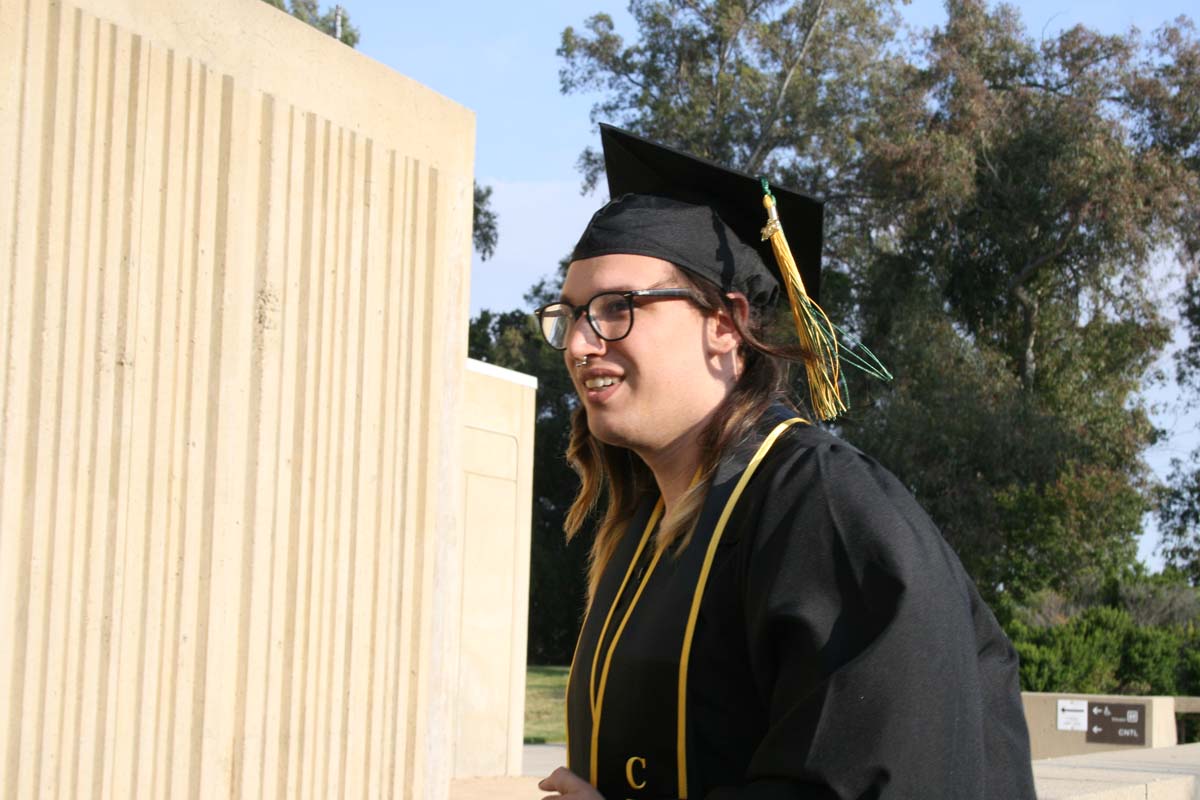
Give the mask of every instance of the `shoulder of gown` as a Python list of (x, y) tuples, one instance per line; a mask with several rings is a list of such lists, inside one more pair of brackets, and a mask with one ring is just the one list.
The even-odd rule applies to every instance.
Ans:
[(793, 786), (797, 792), (777, 796), (1014, 798), (1033, 797), (1028, 737), (1020, 701), (1016, 654), (940, 532), (899, 480), (872, 458), (822, 429), (798, 424), (782, 436), (746, 490), (730, 526), (731, 544), (740, 550), (740, 593), (752, 673), (770, 708), (770, 725), (750, 764), (750, 782)]

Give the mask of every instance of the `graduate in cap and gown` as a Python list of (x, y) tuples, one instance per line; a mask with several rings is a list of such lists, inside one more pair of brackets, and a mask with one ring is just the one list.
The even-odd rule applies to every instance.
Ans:
[[(818, 304), (822, 203), (606, 126), (601, 128), (611, 201), (595, 214), (574, 250), (559, 301), (535, 312), (548, 344), (562, 351), (579, 397), (568, 457), (582, 481), (567, 522), (568, 536), (593, 526), (587, 609), (571, 668), (567, 700), (567, 764), (540, 782), (549, 797), (744, 799), (927, 798), (1014, 800), (1034, 797), (1028, 736), (1020, 699), (1017, 656), (951, 549), (909, 492), (883, 466), (811, 422), (843, 411), (840, 370), (846, 361), (871, 357), (846, 351)], [(787, 362), (804, 363), (812, 414), (800, 414), (786, 401)], [(779, 296), (791, 308), (792, 345), (764, 338)]]

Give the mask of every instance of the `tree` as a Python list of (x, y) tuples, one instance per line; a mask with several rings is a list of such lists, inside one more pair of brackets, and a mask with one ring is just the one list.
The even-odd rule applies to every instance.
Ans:
[(348, 10), (337, 4), (321, 13), (318, 0), (290, 0), (290, 6), (286, 0), (263, 0), (269, 4), (284, 11), (331, 36), (352, 48), (356, 47), (360, 38), (359, 30), (350, 23)]
[[(1192, 181), (1192, 205), (1181, 212), (1181, 226), (1188, 231), (1178, 258), (1185, 271), (1185, 283), (1179, 305), (1180, 318), (1187, 336), (1187, 345), (1176, 355), (1177, 381), (1189, 394), (1192, 408), (1200, 404), (1200, 204), (1194, 201), (1196, 184), (1200, 182), (1200, 45), (1194, 27), (1184, 19), (1158, 32), (1150, 59), (1144, 70), (1150, 77), (1134, 87), (1143, 107), (1146, 132), (1173, 154)], [(1200, 585), (1200, 447), (1184, 459), (1176, 460), (1159, 508), (1159, 519), (1163, 534), (1163, 552), (1168, 562), (1185, 572), (1194, 585)]]
[[(1138, 389), (1169, 333), (1148, 287), (1152, 255), (1185, 246), (1197, 203), (1194, 178), (1167, 140), (1175, 91), (1169, 69), (1182, 48), (1155, 53), (1135, 34), (1108, 37), (1077, 27), (1039, 43), (1028, 37), (1013, 10), (970, 0), (949, 2), (946, 28), (922, 33), (912, 48), (901, 42), (893, 3), (876, 0), (712, 0), (632, 0), (639, 40), (627, 46), (606, 15), (591, 16), (581, 33), (568, 27), (560, 43), (562, 91), (600, 91), (591, 116), (748, 171), (766, 173), (827, 198), (827, 237), (821, 302), (868, 343), (899, 378), (886, 386), (851, 376), (853, 412), (838, 423), (843, 433), (894, 470), (921, 500), (988, 597), (1028, 595), (1050, 585), (1070, 588), (1084, 571), (1112, 576), (1133, 563), (1142, 517), (1155, 496), (1141, 454), (1156, 438)], [(590, 149), (579, 158), (586, 189), (595, 185), (603, 165)], [(1164, 43), (1186, 26), (1159, 33)]]
[[(914, 487), (985, 590), (1027, 593), (1049, 585), (1069, 586), (1082, 575), (1078, 565), (1112, 576), (1135, 557), (1135, 538), (1154, 497), (1141, 453), (1156, 439), (1138, 389), (1169, 334), (1150, 292), (1149, 267), (1156, 253), (1182, 246), (1187, 234), (1183, 211), (1194, 192), (1174, 156), (1149, 132), (1135, 87), (1150, 79), (1135, 63), (1141, 43), (1136, 35), (1107, 37), (1076, 27), (1038, 45), (1029, 39), (1010, 10), (988, 11), (978, 2), (954, 2), (946, 29), (934, 32), (923, 55), (927, 67), (908, 69), (875, 125), (863, 132), (875, 194), (887, 198), (888, 237), (877, 237), (861, 274), (859, 313), (869, 320), (873, 340), (917, 380), (899, 381), (883, 398), (882, 410), (853, 427), (856, 440), (878, 453)], [(913, 410), (935, 404), (962, 381), (963, 350), (986, 360), (996, 379), (957, 399), (951, 430), (974, 424), (973, 436), (951, 439), (942, 434), (947, 417), (923, 418)], [(942, 320), (954, 333), (918, 344), (933, 320)], [(928, 446), (933, 435), (942, 458)], [(907, 353), (890, 346), (905, 341)]]
[(473, 193), (473, 239), (475, 250), (480, 254), (481, 260), (486, 260), (493, 255), (498, 242), (498, 216), (491, 206), (492, 186), (481, 186), (475, 182)]
[[(1166, 561), (1184, 572), (1194, 586), (1200, 586), (1200, 446), (1185, 459), (1175, 459), (1167, 487), (1162, 490), (1159, 519), (1162, 530), (1162, 548)], [(1188, 334), (1189, 344), (1177, 354), (1177, 369), (1179, 382), (1193, 393), (1193, 404), (1200, 402), (1200, 269), (1196, 269), (1189, 275), (1181, 301), (1181, 317)]]
[[(781, 173), (818, 180), (817, 190), (838, 190), (844, 185), (841, 167), (854, 155), (850, 140), (853, 124), (866, 113), (870, 93), (886, 76), (890, 60), (882, 55), (900, 21), (890, 0), (811, 0), (788, 4), (778, 0), (740, 0), (736, 2), (694, 2), (690, 0), (633, 0), (628, 7), (639, 29), (639, 42), (626, 47), (607, 13), (589, 17), (581, 34), (571, 26), (563, 32), (558, 53), (563, 59), (559, 82), (563, 93), (599, 90), (606, 94), (591, 110), (592, 121), (610, 121), (652, 139), (671, 143), (692, 153), (751, 172)], [(600, 153), (588, 148), (579, 159), (585, 189), (591, 190), (603, 170)]]

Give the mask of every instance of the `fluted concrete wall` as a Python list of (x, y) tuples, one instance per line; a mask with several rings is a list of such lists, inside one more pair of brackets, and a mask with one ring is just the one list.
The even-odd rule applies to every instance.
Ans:
[(453, 708), (462, 562), (460, 416), (470, 233), (473, 120), (470, 113), (256, 0), (0, 0), (0, 655), (0, 797), (444, 797), (452, 767)]

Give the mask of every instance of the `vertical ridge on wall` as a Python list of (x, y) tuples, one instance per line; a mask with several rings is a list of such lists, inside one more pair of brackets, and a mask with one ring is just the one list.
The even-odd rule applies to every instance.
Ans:
[[(35, 494), (25, 493), (4, 499), (3, 510), (8, 512), (3, 521), (4, 548), (0, 555), (13, 569), (10, 584), (6, 579), (6, 590), (12, 592), (12, 603), (6, 605), (6, 641), (10, 643), (5, 668), (9, 685), (5, 693), (8, 740), (4, 760), (6, 781), (14, 790), (21, 786), (19, 772), (31, 749), (22, 726), (28, 695), (27, 681), (29, 622), (33, 586), (34, 530)], [(5, 398), (5, 440), (20, 438), (19, 448), (8, 456), (16, 469), (6, 471), (6, 484), (18, 469), (18, 482), (31, 483), (36, 481), (40, 405), (41, 351), (45, 330), (39, 309), (45, 302), (45, 238), (39, 237), (23, 248), (31, 257), (34, 267), (26, 288), (15, 282), (12, 313), (13, 333), (12, 356), (19, 359), (23, 350), (29, 367), (23, 381), (14, 379)], [(37, 182), (33, 202), (36, 218), (44, 221), (48, 213), (49, 191), (42, 180), (48, 169), (49, 155), (35, 169)], [(47, 54), (40, 78), (43, 93), (53, 85), (51, 57)], [(39, 134), (47, 136), (46, 124), (53, 123), (52, 110), (42, 107), (39, 116)], [(22, 419), (24, 426), (17, 426), (9, 413)], [(14, 235), (20, 226), (20, 217), (14, 224)]]
[[(380, 596), (389, 597), (390, 579), (381, 587), (381, 565), (384, 561), (385, 548), (380, 537), (375, 537), (372, 544), (370, 585), (372, 589), (368, 626), (369, 635), (367, 683), (361, 707), (370, 709), (365, 719), (362, 762), (359, 774), (365, 776), (365, 792), (367, 796), (377, 796), (381, 793), (380, 748), (374, 746), (375, 731), (382, 731), (383, 712), (388, 697), (386, 680), (376, 678), (386, 676), (386, 636), (379, 637)], [(391, 303), (394, 271), (386, 270), (383, 291), (372, 294), (371, 318), (377, 320), (381, 327), (380, 367), (376, 373), (378, 388), (366, 395), (379, 398), (374, 427), (375, 480), (379, 486), (392, 485), (387, 476), (385, 458), (390, 440), (387, 398), (395, 388), (388, 378), (395, 373), (388, 369), (391, 346), (391, 316), (385, 313)], [(392, 263), (394, 253), (391, 226), (395, 200), (395, 154), (391, 153), (383, 174), (386, 190), (386, 203), (381, 220), (374, 216), (377, 225), (383, 223), (383, 263)], [(373, 514), (367, 529), (378, 529), (386, 525), (384, 497), (378, 496), (373, 506)], [(371, 208), (377, 209), (381, 206), (377, 197)], [(388, 604), (386, 608), (395, 608), (395, 604)]]
[[(61, 683), (62, 651), (64, 639), (65, 603), (48, 590), (61, 578), (64, 567), (68, 570), (67, 584), (71, 584), (69, 558), (61, 558), (70, 543), (70, 512), (61, 508), (60, 499), (68, 494), (62, 488), (69, 483), (74, 437), (72, 430), (77, 415), (64, 413), (74, 405), (68, 401), (68, 364), (74, 365), (77, 360), (68, 356), (74, 342), (61, 332), (68, 330), (71, 311), (72, 285), (64, 265), (78, 259), (75, 194), (78, 130), (72, 125), (63, 141), (66, 150), (57, 150), (55, 157), (67, 160), (60, 176), (63, 182), (55, 192), (61, 205), (61, 217), (57, 217), (63, 251), (51, 256), (51, 261), (60, 266), (56, 318), (50, 328), (60, 333), (54, 371), (54, 407), (55, 431), (50, 450), (56, 462), (52, 467), (52, 483), (48, 497), (49, 516), (46, 520), (47, 570), (42, 598), (43, 608), (40, 627), (48, 632), (42, 643), (39, 700), (36, 729), (33, 733), (35, 750), (29, 774), (35, 785), (46, 791), (57, 790), (52, 760), (44, 758), (47, 751), (43, 743), (54, 741), (54, 731), (59, 730), (61, 694), (53, 689)], [(68, 74), (70, 89), (59, 96), (60, 109), (55, 114), (70, 119), (80, 99), (82, 36), (81, 15), (76, 11), (70, 18), (70, 29), (61, 36), (71, 40), (66, 60), (59, 68)]]
[[(0, 135), (0, 777), (0, 797), (441, 797), (439, 741), (427, 733), (444, 718), (447, 699), (432, 675), (445, 644), (436, 585), (448, 531), (442, 509), (456, 452), (444, 435), (460, 364), (443, 364), (447, 345), (465, 337), (465, 303), (448, 271), (467, 267), (447, 260), (446, 236), (468, 236), (469, 174), (445, 170), (427, 150), (407, 150), (350, 120), (339, 120), (256, 86), (252, 70), (243, 75), (119, 21), (132, 0), (0, 0)], [(110, 1), (117, 22), (94, 12)]]
[(311, 469), (312, 458), (308, 458), (305, 431), (309, 429), (310, 329), (313, 297), (311, 276), (312, 248), (309, 234), (312, 230), (314, 182), (313, 166), (315, 119), (312, 115), (304, 115), (302, 120), (293, 112), (289, 117), (289, 132), (293, 134), (289, 144), (289, 166), (296, 165), (303, 177), (299, 183), (299, 196), (289, 190), (289, 205), (298, 205), (301, 223), (288, 236), (289, 252), (298, 255), (300, 272), (297, 284), (295, 344), (297, 351), (293, 406), (296, 415), (292, 430), (292, 487), (302, 498), (300, 508), (292, 507), (288, 530), (288, 546), (289, 552), (284, 614), (284, 646), (281, 663), (282, 678), (279, 698), (280, 720), (277, 735), (278, 746), (276, 779), (279, 796), (298, 796), (298, 783), (289, 781), (299, 760), (296, 750), (302, 751), (300, 736), (294, 734), (293, 726), (300, 721), (291, 717), (296, 704), (296, 669), (297, 638), (308, 628), (297, 625), (302, 616), (299, 604), (306, 595), (300, 593), (301, 578), (309, 575), (310, 558), (302, 558), (301, 539), (309, 544), (308, 552), (311, 556), (311, 529), (304, 525), (305, 512), (311, 513), (311, 492), (303, 491), (308, 485), (306, 470)]
[[(417, 267), (423, 260), (423, 249), (418, 245), (419, 222), (427, 210), (418, 202), (420, 174), (414, 165), (410, 170), (408, 241), (415, 243), (407, 251), (407, 270), (413, 275), (414, 289), (407, 297), (406, 315), (409, 321), (409, 342), (415, 341), (418, 332), (425, 327), (425, 318), (419, 298), (428, 291), (424, 276)], [(424, 727), (427, 710), (427, 695), (422, 684), (422, 674), (410, 674), (407, 683), (408, 695), (403, 707), (410, 709), (405, 732), (405, 773), (419, 776), (419, 731)], [(400, 604), (402, 608), (414, 607), (425, 594), (426, 577), (429, 573), (425, 543), (415, 542), (401, 579), (410, 596)], [(420, 464), (426, 456), (425, 427), (417, 423), (426, 412), (421, 394), (409, 393), (409, 405), (404, 416), (408, 425), (405, 450)], [(431, 620), (414, 612), (410, 632), (409, 653), (418, 658), (430, 637)], [(425, 353), (411, 347), (406, 360), (413, 373), (424, 379), (427, 368)], [(406, 494), (420, 498), (426, 490), (419, 470), (412, 469), (404, 472), (408, 483)], [(425, 522), (425, 504), (417, 502), (406, 507), (405, 527), (417, 527)], [(406, 785), (406, 798), (420, 798), (425, 787), (415, 780)]]
[[(392, 786), (403, 785), (404, 776), (413, 772), (405, 754), (411, 749), (406, 727), (400, 724), (401, 711), (404, 707), (410, 670), (404, 659), (405, 652), (411, 654), (411, 648), (401, 649), (401, 644), (407, 644), (412, 632), (412, 591), (406, 591), (404, 578), (412, 557), (414, 538), (402, 539), (390, 563), (389, 585), (390, 607), (398, 610), (400, 624), (388, 630), (391, 668), (385, 673), (390, 679), (390, 692), (385, 695), (385, 704), (390, 720), (389, 737), (395, 744), (388, 752), (384, 784)], [(393, 306), (402, 310), (398, 316), (394, 363), (390, 364), (392, 374), (397, 376), (401, 365), (411, 362), (412, 320), (403, 305), (412, 292), (412, 273), (408, 266), (407, 251), (411, 245), (407, 223), (411, 164), (406, 157), (399, 169), (393, 156), (389, 185), (394, 201), (389, 208), (392, 222), (388, 237), (400, 274)], [(409, 382), (400, 382), (391, 406), (390, 419), (394, 421), (394, 446), (392, 452), (392, 483), (399, 491), (392, 495), (389, 505), (390, 528), (405, 528), (407, 523), (397, 498), (408, 491), (407, 466), (409, 419)]]
[(86, 168), (83, 178), (82, 239), (83, 249), (76, 264), (83, 288), (76, 333), (81, 343), (76, 375), (78, 399), (75, 409), (80, 425), (75, 462), (76, 469), (71, 489), (74, 496), (72, 523), (73, 546), (71, 568), (75, 575), (68, 610), (67, 658), (62, 689), (65, 702), (62, 731), (64, 751), (61, 755), (60, 788), (64, 796), (77, 796), (79, 758), (84, 743), (72, 734), (81, 732), (83, 710), (77, 695), (69, 690), (82, 680), (86, 646), (86, 620), (83, 611), (91, 581), (92, 505), (93, 477), (95, 473), (95, 370), (88, 367), (94, 364), (98, 336), (88, 336), (89, 331), (94, 332), (101, 276), (92, 259), (97, 246), (98, 227), (95, 223), (98, 171), (96, 151), (100, 146), (101, 99), (103, 92), (100, 79), (105, 53), (101, 24), (90, 19), (83, 40), (90, 52), (87, 109), (83, 124), (88, 138), (79, 155)]
[[(0, 31), (8, 42), (16, 42), (17, 46), (0, 48), (0, 74), (11, 75), (14, 79), (0, 84), (0, 131), (5, 141), (14, 143), (11, 151), (0, 159), (0, 252), (6, 256), (9, 264), (16, 264), (23, 255), (19, 224), (20, 190), (29, 183), (23, 177), (29, 146), (25, 128), (32, 21), (31, 0), (0, 0)], [(3, 487), (13, 485), (19, 460), (10, 455), (9, 426), (14, 413), (12, 402), (17, 366), (12, 357), (16, 337), (15, 320), (22, 275), (18, 270), (10, 269), (0, 283), (4, 293), (0, 298), (0, 351), (4, 359), (0, 373), (0, 423), (3, 427), (0, 439), (0, 475), (0, 555), (8, 555), (14, 543), (13, 534), (5, 535), (5, 530), (15, 530), (11, 501)], [(10, 587), (15, 585), (15, 560), (3, 557), (0, 562), (0, 585)], [(8, 670), (0, 670), (0, 699), (9, 710), (12, 675)], [(6, 637), (12, 634), (12, 616), (5, 615), (0, 618), (0, 633)], [(0, 752), (1, 763), (7, 763), (7, 750)]]
[(161, 685), (158, 695), (155, 722), (155, 744), (151, 785), (156, 796), (164, 796), (171, 791), (175, 757), (176, 701), (178, 695), (184, 568), (187, 558), (186, 546), (190, 432), (192, 367), (195, 341), (193, 298), (196, 292), (195, 280), (199, 272), (188, 243), (188, 232), (194, 224), (192, 175), (197, 151), (196, 119), (201, 98), (199, 73), (191, 59), (177, 60), (182, 76), (178, 90), (182, 143), (173, 174), (175, 213), (170, 215), (177, 223), (177, 235), (166, 239), (178, 264), (173, 351), (171, 423), (168, 494), (170, 505), (166, 526), (168, 554), (164, 564), (162, 605), (160, 617), (164, 643), (158, 660)]
[(159, 199), (156, 218), (142, 229), (147, 254), (152, 251), (159, 267), (154, 273), (152, 294), (140, 302), (153, 304), (155, 324), (148, 353), (143, 339), (135, 362), (153, 362), (147, 405), (139, 412), (148, 417), (144, 515), (142, 533), (148, 552), (144, 572), (142, 623), (146, 628), (138, 646), (137, 698), (132, 721), (135, 729), (128, 780), (139, 796), (148, 796), (162, 790), (158, 782), (159, 734), (162, 729), (163, 692), (169, 683), (163, 654), (171, 640), (166, 615), (171, 596), (169, 579), (175, 540), (174, 514), (167, 500), (175, 492), (177, 401), (175, 365), (152, 356), (166, 349), (177, 353), (182, 279), (182, 230), (180, 190), (190, 138), (184, 110), (188, 99), (186, 76), (188, 65), (174, 53), (154, 48), (149, 72), (147, 128), (162, 132), (156, 161), (147, 165), (146, 191)]
[[(136, 659), (134, 686), (143, 687), (123, 706), (125, 710), (116, 739), (124, 754), (118, 760), (115, 781), (125, 780), (139, 797), (152, 793), (152, 758), (143, 757), (143, 747), (154, 740), (151, 709), (156, 709), (159, 673), (150, 656), (163, 646), (160, 618), (151, 616), (151, 609), (163, 606), (162, 582), (155, 579), (166, 570), (167, 549), (160, 532), (165, 530), (166, 513), (160, 498), (169, 466), (169, 450), (160, 443), (160, 431), (170, 430), (170, 383), (164, 383), (165, 367), (153, 354), (163, 351), (165, 326), (173, 319), (170, 288), (178, 273), (166, 266), (177, 262), (177, 256), (167, 245), (174, 240), (171, 209), (172, 154), (179, 137), (172, 113), (176, 64), (174, 54), (151, 46), (146, 59), (145, 167), (141, 189), (143, 197), (158, 198), (157, 208), (151, 201), (143, 205), (138, 249), (164, 268), (150, 270), (139, 283), (137, 306), (152, 314), (152, 327), (140, 336), (135, 347), (134, 364), (150, 362), (150, 369), (136, 369), (135, 419), (144, 418), (147, 424), (134, 432), (132, 461), (138, 473), (128, 481), (132, 496), (129, 524), (142, 549), (137, 580), (137, 610), (130, 620), (136, 624), (124, 639), (123, 652), (131, 652)], [(155, 147), (149, 131), (160, 132), (161, 142)]]
[[(258, 114), (257, 182), (253, 279), (254, 318), (249, 343), (250, 372), (246, 409), (248, 446), (243, 455), (246, 480), (241, 518), (256, 530), (272, 530), (271, 521), (259, 517), (258, 484), (269, 485), (270, 474), (260, 475), (259, 465), (271, 463), (274, 459), (258, 458), (266, 446), (262, 439), (264, 388), (270, 367), (265, 352), (269, 331), (274, 324), (273, 292), (267, 277), (270, 234), (272, 230), (271, 197), (279, 190), (272, 182), (273, 152), (276, 145), (274, 134), (274, 99), (268, 95), (260, 99)], [(255, 563), (270, 554), (264, 542), (247, 535), (242, 540), (235, 672), (232, 747), (230, 787), (241, 786), (246, 779), (246, 761), (254, 761), (252, 752), (248, 754), (246, 732), (250, 661), (254, 661), (259, 671), (265, 668), (257, 652), (251, 655), (251, 612), (257, 608), (262, 592), (255, 592)], [(273, 573), (268, 571), (266, 591), (270, 592)]]
[[(35, 535), (42, 526), (49, 509), (44, 495), (26, 492), (21, 501), (16, 583), (16, 617), (13, 625), (10, 708), (7, 716), (10, 734), (6, 772), (16, 783), (18, 791), (31, 792), (36, 785), (29, 764), (35, 760), (37, 731), (21, 724), (38, 703), (44, 650), (36, 645), (36, 626), (31, 647), (30, 629), (40, 616), (45, 596), (36, 586), (49, 568), (44, 547), (50, 538)], [(36, 220), (28, 348), (29, 382), (19, 390), (26, 393), (24, 408), (24, 458), (22, 480), (28, 485), (45, 482), (51, 448), (46, 444), (46, 428), (55, 424), (48, 414), (43, 415), (44, 401), (51, 402), (56, 392), (53, 375), (46, 376), (42, 367), (54, 348), (56, 328), (46, 316), (50, 280), (61, 280), (61, 274), (50, 262), (50, 240), (48, 233), (51, 211), (61, 193), (60, 185), (51, 187), (53, 155), (62, 149), (61, 138), (55, 138), (56, 103), (46, 102), (41, 110), (42, 157), (37, 169)], [(56, 97), (58, 70), (60, 10), (51, 8), (47, 17), (42, 83), (43, 96)]]

